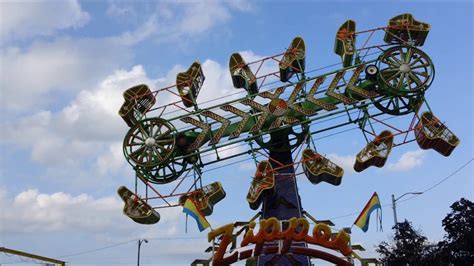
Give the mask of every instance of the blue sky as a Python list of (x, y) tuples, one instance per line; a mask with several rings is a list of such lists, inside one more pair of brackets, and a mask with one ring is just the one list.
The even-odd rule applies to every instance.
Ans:
[[(289, 1), (267, 2), (161, 2), (69, 1), (42, 3), (0, 3), (0, 112), (1, 116), (0, 163), (0, 233), (0, 245), (52, 257), (59, 257), (97, 248), (120, 244), (112, 248), (65, 258), (72, 265), (98, 265), (135, 264), (136, 238), (149, 238), (149, 243), (142, 246), (143, 263), (159, 265), (188, 265), (195, 258), (205, 258), (203, 251), (207, 246), (206, 233), (199, 233), (190, 222), (188, 234), (184, 232), (185, 219), (180, 208), (161, 210), (162, 221), (152, 227), (135, 224), (121, 213), (122, 203), (115, 193), (119, 185), (133, 186), (133, 173), (122, 154), (121, 142), (128, 128), (116, 113), (122, 103), (122, 90), (143, 82), (156, 89), (173, 83), (177, 72), (184, 70), (194, 61), (201, 61), (207, 79), (200, 96), (202, 100), (235, 92), (231, 85), (227, 67), (229, 55), (239, 50), (249, 58), (258, 58), (282, 52), (296, 35), (305, 38), (307, 52), (306, 62), (308, 71), (335, 63), (340, 59), (332, 52), (335, 30), (347, 19), (355, 19), (359, 30), (384, 26), (391, 17), (406, 12), (433, 26), (423, 49), (432, 59), (436, 68), (436, 78), (425, 96), (435, 114), (453, 130), (461, 140), (461, 144), (448, 159), (431, 150), (423, 153), (414, 142), (394, 149), (384, 169), (371, 169), (355, 174), (349, 170), (354, 156), (364, 145), (363, 135), (357, 129), (325, 138), (326, 132), (315, 136), (317, 149), (345, 167), (346, 173), (339, 188), (324, 184), (314, 186), (302, 175), (298, 179), (303, 208), (318, 219), (335, 218), (336, 228), (350, 226), (357, 215), (345, 215), (360, 211), (374, 191), (378, 192), (382, 204), (389, 204), (391, 194), (400, 195), (409, 191), (423, 191), (447, 176), (473, 157), (473, 49), (473, 3), (466, 1), (428, 3), (423, 1), (358, 2)], [(443, 236), (441, 221), (449, 211), (449, 205), (462, 197), (474, 200), (473, 168), (471, 164), (447, 181), (418, 197), (400, 204), (397, 209), (399, 220), (408, 219), (432, 241), (440, 240)], [(205, 183), (221, 180), (228, 196), (216, 206), (209, 220), (214, 227), (235, 221), (247, 220), (256, 213), (248, 208), (245, 197), (254, 167), (248, 162), (205, 173)], [(351, 241), (362, 244), (369, 250), (363, 255), (374, 256), (374, 245), (390, 236), (393, 219), (391, 207), (384, 207), (383, 212), (384, 232), (376, 232), (374, 222), (366, 234), (354, 227)], [(1, 255), (1, 263), (15, 261), (19, 258)], [(393, 123), (408, 125), (410, 118), (400, 117)]]

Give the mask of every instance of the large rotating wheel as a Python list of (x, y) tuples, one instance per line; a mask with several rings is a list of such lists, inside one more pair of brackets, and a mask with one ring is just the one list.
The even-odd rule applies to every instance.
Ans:
[(299, 124), (294, 126), (276, 131), (269, 134), (265, 134), (261, 136), (256, 136), (255, 140), (259, 146), (268, 150), (276, 152), (281, 152), (290, 151), (302, 144), (305, 140), (309, 127), (307, 124)]
[(171, 158), (166, 164), (157, 166), (153, 168), (136, 167), (135, 169), (136, 173), (139, 177), (143, 178), (152, 183), (159, 184), (164, 184), (169, 183), (175, 180), (182, 175), (185, 170), (187, 166), (187, 162), (185, 158), (177, 159)]
[(175, 148), (175, 139), (176, 129), (170, 123), (163, 119), (159, 118), (150, 118), (141, 121), (133, 126), (126, 135), (123, 144), (123, 148), (126, 159), (134, 166), (149, 168), (156, 167), (160, 165), (164, 165), (170, 158), (174, 152)]
[(426, 90), (430, 85), (434, 77), (434, 66), (431, 60), (426, 53), (414, 47), (401, 45), (389, 48), (383, 52), (378, 61), (379, 75), (379, 79), (384, 87), (389, 91), (388, 93), (395, 95), (404, 95), (402, 96), (417, 94)]
[(423, 100), (423, 94), (420, 95), (408, 96), (390, 95), (382, 97), (374, 101), (374, 106), (381, 111), (387, 114), (394, 115), (405, 115), (415, 111), (419, 105)]

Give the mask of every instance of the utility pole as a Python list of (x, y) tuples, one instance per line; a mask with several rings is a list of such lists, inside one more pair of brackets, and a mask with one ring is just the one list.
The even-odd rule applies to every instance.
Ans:
[(141, 245), (143, 242), (148, 243), (148, 240), (146, 239), (139, 239), (138, 242), (138, 251), (137, 262), (137, 266), (141, 265), (140, 264), (140, 251)]
[(394, 222), (395, 227), (398, 223), (396, 211), (396, 201), (400, 200), (403, 197), (410, 194), (415, 195), (419, 195), (424, 193), (422, 192), (409, 192), (405, 193), (396, 199), (393, 193), (392, 196), (392, 205), (394, 221)]

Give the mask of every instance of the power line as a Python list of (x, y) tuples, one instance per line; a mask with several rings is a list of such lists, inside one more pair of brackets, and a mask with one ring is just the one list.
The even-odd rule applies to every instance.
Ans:
[(60, 256), (57, 258), (63, 258), (68, 257), (77, 256), (89, 253), (96, 252), (98, 251), (107, 249), (123, 245), (133, 242), (137, 241), (137, 239), (132, 239), (134, 240), (130, 240), (112, 245), (100, 248), (89, 250), (77, 253), (75, 253), (67, 255)]
[[(469, 160), (464, 164), (449, 175), (430, 187), (421, 192), (423, 194), (435, 188), (452, 177), (460, 171), (471, 163), (474, 159), (474, 158), (472, 158)], [(400, 202), (403, 202), (419, 196), (418, 194), (417, 194), (403, 200), (398, 201)], [(390, 203), (389, 205), (391, 205)]]
[[(474, 159), (474, 158), (471, 158), (465, 163), (459, 167), (447, 176), (428, 188), (423, 191), (422, 190), (423, 194), (433, 189), (449, 179), (454, 176), (459, 172), (470, 164), (471, 164)], [(343, 218), (351, 216), (353, 216), (360, 213), (361, 212), (352, 212), (354, 213), (350, 213), (343, 215), (330, 218), (329, 217), (330, 220)], [(412, 199), (421, 195), (413, 195), (413, 196), (400, 201), (400, 202), (404, 202)], [(390, 204), (384, 204), (386, 205), (382, 205), (382, 207), (387, 207), (392, 205)]]
[[(95, 252), (123, 245), (133, 242), (137, 241), (139, 239), (134, 239), (130, 240), (111, 245), (99, 248), (71, 254), (68, 255), (58, 256), (58, 258), (72, 257)], [(149, 240), (182, 240), (199, 239), (203, 239), (206, 237), (156, 237), (154, 238), (146, 238)]]

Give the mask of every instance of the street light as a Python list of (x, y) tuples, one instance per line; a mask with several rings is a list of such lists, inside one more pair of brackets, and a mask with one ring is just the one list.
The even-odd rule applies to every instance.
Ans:
[(395, 197), (393, 193), (392, 196), (392, 204), (394, 220), (395, 226), (398, 224), (396, 210), (396, 201), (397, 201), (403, 197), (410, 194), (415, 195), (419, 195), (424, 193), (422, 192), (409, 192), (405, 193), (399, 197), (395, 199)]
[(143, 242), (148, 243), (148, 240), (146, 239), (139, 239), (138, 242), (138, 253), (137, 262), (137, 266), (141, 265), (140, 264), (140, 251), (141, 245)]

